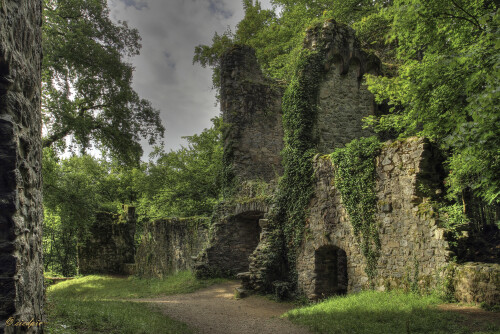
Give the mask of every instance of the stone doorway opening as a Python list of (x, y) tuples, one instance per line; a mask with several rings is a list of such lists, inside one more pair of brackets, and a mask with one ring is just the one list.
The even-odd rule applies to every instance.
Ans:
[(315, 272), (316, 278), (315, 291), (315, 295), (320, 298), (324, 298), (329, 296), (336, 295), (346, 294), (348, 285), (347, 264), (347, 256), (345, 251), (335, 246), (328, 245), (318, 248), (315, 252)]
[(237, 247), (233, 251), (238, 257), (239, 267), (237, 272), (248, 271), (250, 262), (249, 257), (257, 247), (260, 241), (261, 228), (258, 221), (264, 216), (264, 212), (258, 211), (248, 211), (239, 214), (235, 217), (235, 221), (238, 231), (238, 240)]

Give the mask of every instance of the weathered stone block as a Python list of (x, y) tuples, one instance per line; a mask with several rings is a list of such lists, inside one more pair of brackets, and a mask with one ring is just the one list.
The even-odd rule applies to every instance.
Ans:
[(455, 298), (460, 302), (473, 303), (485, 303), (491, 306), (500, 305), (500, 264), (486, 263), (467, 263), (456, 266), (453, 279), (454, 293)]

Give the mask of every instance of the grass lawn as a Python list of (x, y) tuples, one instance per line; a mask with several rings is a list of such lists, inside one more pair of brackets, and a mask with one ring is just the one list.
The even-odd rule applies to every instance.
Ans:
[(149, 297), (182, 293), (187, 293), (224, 281), (220, 279), (198, 280), (189, 272), (182, 272), (161, 280), (157, 279), (119, 278), (104, 276), (88, 276), (59, 283), (48, 288), (46, 309), (48, 321), (47, 333), (123, 333), (128, 334), (145, 333), (192, 333), (188, 327), (163, 315), (151, 305), (121, 300), (132, 298)]
[(388, 292), (365, 291), (360, 293), (339, 297), (334, 297), (323, 302), (289, 311), (284, 316), (289, 318), (292, 322), (307, 326), (316, 333), (342, 334), (346, 333), (353, 334), (414, 334), (418, 333), (427, 334), (433, 333), (482, 334), (500, 333), (500, 327), (489, 321), (478, 323), (469, 322), (457, 313), (441, 310), (436, 307), (443, 302), (439, 298), (431, 296), (421, 296), (394, 291)]

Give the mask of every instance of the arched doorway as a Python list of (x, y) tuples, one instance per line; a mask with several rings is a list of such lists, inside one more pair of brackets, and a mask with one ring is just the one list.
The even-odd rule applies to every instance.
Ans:
[(316, 276), (315, 293), (319, 297), (323, 298), (334, 295), (345, 294), (347, 293), (348, 280), (347, 271), (347, 257), (345, 251), (335, 246), (328, 245), (318, 248), (315, 252), (315, 272)]

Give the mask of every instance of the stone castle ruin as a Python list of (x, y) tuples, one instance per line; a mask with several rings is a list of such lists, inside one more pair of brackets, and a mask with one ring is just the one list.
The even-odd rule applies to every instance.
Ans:
[[(318, 115), (304, 121), (312, 123), (311, 133), (317, 154), (311, 163), (314, 171), (312, 196), (306, 208), (305, 226), (291, 276), (285, 245), (275, 242), (278, 228), (272, 220), (273, 202), (271, 198), (284, 171), (281, 153), (284, 149), (287, 127), (283, 120), (282, 102), (285, 92), (283, 85), (265, 77), (251, 47), (235, 46), (221, 58), (221, 109), (226, 128), (224, 136), (224, 158), (227, 199), (216, 208), (210, 220), (195, 218), (171, 219), (145, 224), (138, 250), (134, 248), (135, 223), (96, 225), (92, 242), (78, 251), (84, 272), (126, 273), (135, 253), (135, 273), (146, 276), (161, 276), (191, 267), (198, 276), (238, 276), (246, 290), (269, 292), (282, 296), (291, 290), (312, 300), (357, 291), (370, 286), (379, 290), (414, 286), (428, 291), (443, 286), (460, 301), (500, 304), (500, 265), (496, 263), (453, 264), (450, 244), (430, 203), (429, 188), (439, 194), (442, 185), (439, 153), (427, 140), (420, 138), (386, 142), (376, 158), (376, 218), (380, 244), (375, 276), (370, 280), (366, 272), (367, 261), (352, 227), (339, 190), (335, 184), (336, 170), (327, 154), (357, 138), (374, 135), (361, 124), (364, 117), (382, 113), (361, 79), (365, 73), (379, 73), (380, 61), (362, 51), (352, 28), (330, 21), (308, 30), (303, 49), (318, 52), (323, 67), (314, 101)], [(41, 198), (41, 115), (40, 111), (41, 79), (41, 1), (2, 0), (0, 8), (0, 333), (43, 333), (43, 266), (41, 246), (42, 213)], [(103, 256), (96, 262), (89, 255), (97, 248)], [(28, 327), (7, 325), (32, 320), (34, 324)], [(297, 75), (311, 77), (306, 68)]]
[[(380, 243), (376, 265), (376, 275), (370, 279), (367, 274), (367, 263), (359, 239), (355, 235), (340, 193), (335, 184), (335, 169), (328, 154), (357, 138), (375, 135), (370, 130), (364, 129), (362, 119), (382, 112), (362, 80), (364, 73), (378, 74), (380, 70), (380, 60), (362, 51), (352, 28), (329, 21), (307, 31), (303, 48), (320, 54), (321, 73), (315, 98), (318, 114), (311, 121), (311, 137), (317, 154), (312, 161), (314, 176), (311, 198), (306, 208), (305, 226), (296, 257), (292, 276), (285, 246), (276, 242), (278, 229), (272, 215), (273, 205), (272, 196), (284, 171), (281, 153), (285, 147), (286, 125), (283, 121), (283, 99), (286, 87), (265, 77), (257, 61), (254, 50), (247, 46), (234, 46), (223, 55), (220, 64), (221, 89), (220, 102), (223, 119), (226, 126), (224, 134), (224, 161), (227, 192), (225, 201), (216, 207), (211, 219), (189, 218), (163, 220), (146, 224), (135, 257), (135, 272), (140, 275), (160, 277), (179, 270), (193, 269), (198, 277), (224, 276), (241, 278), (243, 286), (240, 292), (259, 291), (283, 296), (292, 291), (313, 300), (333, 295), (359, 291), (370, 286), (378, 290), (397, 288), (416, 288), (429, 291), (444, 285), (461, 301), (497, 304), (500, 298), (500, 264), (473, 263), (457, 266), (450, 261), (454, 255), (432, 207), (429, 189), (438, 194), (442, 192), (442, 174), (440, 153), (424, 138), (410, 138), (403, 141), (387, 141), (375, 158), (375, 189), (377, 200), (375, 215)], [(312, 76), (305, 70), (298, 75)]]
[[(367, 263), (358, 240), (354, 234), (339, 191), (335, 186), (335, 171), (330, 159), (320, 154), (327, 154), (357, 138), (374, 135), (363, 127), (362, 118), (381, 112), (361, 78), (366, 73), (379, 73), (380, 60), (362, 51), (352, 29), (328, 20), (324, 25), (307, 31), (303, 47), (313, 51), (321, 51), (325, 71), (320, 82), (317, 99), (318, 113), (313, 126), (313, 135), (318, 154), (314, 159), (314, 194), (307, 208), (306, 225), (296, 264), (297, 277), (296, 291), (312, 300), (336, 294), (358, 291), (369, 286), (382, 290), (417, 284), (419, 288), (429, 290), (443, 283), (444, 272), (451, 260), (450, 247), (429, 203), (430, 197), (422, 189), (427, 187), (440, 193), (442, 185), (439, 153), (423, 138), (386, 142), (376, 160), (377, 221), (381, 244), (376, 269), (376, 276), (371, 283), (365, 271)], [(221, 58), (221, 111), (228, 128), (224, 136), (225, 163), (231, 165), (237, 194), (230, 200), (219, 206), (214, 214), (207, 246), (196, 258), (195, 271), (198, 276), (217, 275), (238, 275), (247, 290), (266, 291), (278, 289), (287, 278), (282, 275), (288, 271), (279, 266), (268, 268), (272, 234), (268, 217), (271, 202), (244, 192), (246, 185), (253, 182), (268, 182), (272, 186), (283, 173), (280, 152), (284, 146), (281, 102), (284, 90), (280, 85), (264, 77), (252, 49), (246, 46), (235, 46)], [(494, 264), (472, 264), (455, 268), (457, 297), (462, 300), (498, 303), (500, 292), (499, 266)]]

